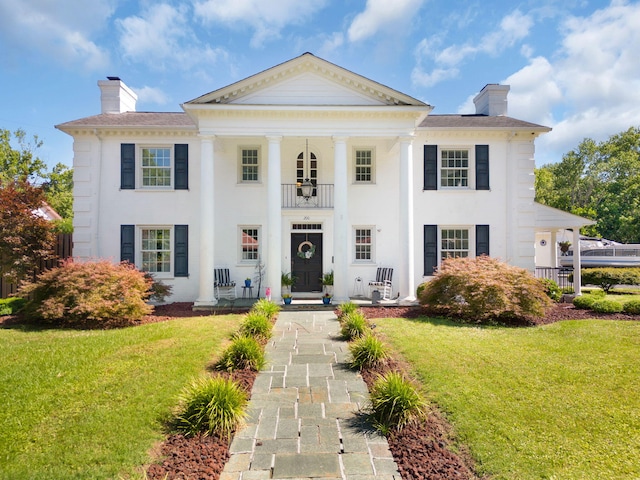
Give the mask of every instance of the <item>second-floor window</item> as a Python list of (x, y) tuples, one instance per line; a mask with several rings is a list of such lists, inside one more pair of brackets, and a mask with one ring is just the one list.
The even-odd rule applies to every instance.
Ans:
[(259, 182), (259, 149), (255, 148), (241, 148), (241, 182)]
[(142, 187), (171, 187), (171, 174), (172, 170), (171, 159), (171, 148), (142, 148), (141, 158), (142, 182)]
[(441, 187), (460, 187), (465, 188), (469, 187), (469, 151), (465, 149), (445, 150), (441, 150)]
[(373, 153), (371, 149), (357, 149), (355, 152), (355, 183), (373, 183)]

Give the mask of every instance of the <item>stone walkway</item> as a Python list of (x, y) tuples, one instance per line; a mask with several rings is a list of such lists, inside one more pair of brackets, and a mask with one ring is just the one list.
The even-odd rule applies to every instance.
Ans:
[(231, 455), (220, 478), (224, 480), (301, 479), (399, 480), (400, 476), (385, 438), (370, 428), (361, 412), (368, 399), (368, 389), (360, 376), (346, 366), (349, 346), (340, 338), (339, 324), (333, 312), (296, 312), (280, 312), (274, 328), (273, 336), (266, 348), (267, 366), (258, 375), (253, 387), (246, 426), (237, 433), (230, 447)]

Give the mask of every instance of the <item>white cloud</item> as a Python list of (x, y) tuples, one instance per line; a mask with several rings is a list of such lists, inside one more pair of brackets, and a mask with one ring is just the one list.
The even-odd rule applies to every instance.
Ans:
[(561, 25), (560, 30), (564, 35), (561, 48), (551, 60), (540, 57), (531, 59), (529, 64), (505, 80), (512, 87), (509, 99), (509, 115), (552, 126), (554, 130), (540, 139), (538, 150), (546, 153), (545, 162), (559, 160), (563, 154), (576, 147), (586, 137), (601, 141), (632, 126), (640, 126), (640, 63), (637, 58), (640, 45), (640, 3), (628, 4), (624, 2), (613, 2), (610, 6), (597, 11), (588, 17), (571, 17)]
[(327, 0), (307, 0), (302, 2), (295, 0), (206, 0), (204, 1), (196, 1), (194, 5), (195, 15), (206, 22), (216, 22), (224, 24), (231, 28), (236, 28), (240, 25), (249, 25), (255, 32), (250, 43), (254, 47), (258, 47), (270, 39), (270, 37), (277, 38), (284, 27), (291, 24), (300, 24), (327, 5)]
[(153, 69), (162, 70), (170, 66), (179, 65), (179, 68), (186, 71), (199, 64), (211, 64), (216, 62), (221, 56), (225, 58), (226, 54), (223, 49), (202, 45), (189, 25), (188, 8), (183, 6), (177, 8), (167, 4), (154, 4), (138, 15), (116, 20), (116, 24), (120, 33), (120, 45), (125, 57), (137, 62), (143, 62)]
[(140, 103), (146, 104), (150, 104), (165, 105), (169, 103), (169, 98), (165, 92), (158, 88), (148, 86), (144, 86), (139, 88), (133, 87), (132, 88), (137, 95)]
[(4, 38), (11, 47), (11, 51), (16, 55), (30, 55), (36, 51), (63, 63), (70, 64), (79, 64), (88, 70), (93, 71), (105, 68), (109, 62), (108, 53), (94, 42), (91, 38), (106, 28), (109, 19), (114, 11), (114, 0), (66, 0), (63, 7), (55, 2), (44, 0), (2, 0), (0, 4), (0, 37)]
[(330, 56), (330, 54), (339, 48), (344, 44), (344, 35), (340, 32), (335, 32), (327, 38), (326, 37), (319, 49), (319, 55), (322, 57)]
[(348, 37), (350, 42), (357, 42), (371, 37), (377, 34), (380, 30), (389, 31), (398, 31), (398, 25), (402, 25), (408, 18), (412, 18), (425, 0), (367, 0), (365, 10), (357, 15), (352, 22), (348, 30)]
[[(434, 47), (442, 43), (442, 39), (440, 35), (430, 39), (423, 39), (416, 50), (417, 56), (417, 64), (412, 73), (412, 80), (415, 85), (426, 87), (432, 86), (444, 80), (457, 76), (461, 64), (469, 57), (481, 54), (496, 56), (528, 36), (533, 23), (532, 17), (517, 10), (503, 17), (500, 23), (499, 29), (485, 35), (478, 41), (469, 42), (459, 45), (452, 45), (441, 50)], [(423, 60), (431, 60), (434, 65), (432, 72), (426, 72), (422, 66)]]

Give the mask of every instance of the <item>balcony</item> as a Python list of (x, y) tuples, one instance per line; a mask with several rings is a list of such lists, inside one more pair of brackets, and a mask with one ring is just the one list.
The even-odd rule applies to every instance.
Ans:
[(302, 195), (302, 190), (298, 184), (282, 184), (282, 208), (295, 209), (295, 208), (308, 209), (332, 209), (334, 206), (334, 184), (316, 184), (313, 188), (310, 196), (306, 198)]

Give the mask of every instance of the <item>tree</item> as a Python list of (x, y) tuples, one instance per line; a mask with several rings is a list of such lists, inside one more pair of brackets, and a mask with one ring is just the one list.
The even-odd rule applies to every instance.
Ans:
[(608, 140), (599, 143), (587, 138), (580, 143), (577, 148), (564, 155), (561, 162), (544, 166), (536, 170), (536, 200), (541, 203), (598, 221), (595, 226), (586, 228), (581, 232), (588, 235), (599, 236), (625, 243), (640, 243), (640, 127), (631, 127), (627, 131), (611, 136)]
[(17, 282), (33, 272), (39, 262), (53, 258), (53, 251), (56, 239), (52, 224), (37, 213), (44, 200), (43, 190), (33, 186), (25, 180), (0, 180), (0, 273), (11, 281)]
[(25, 131), (21, 129), (16, 130), (13, 135), (18, 143), (19, 149), (14, 149), (11, 145), (11, 134), (10, 130), (0, 129), (0, 178), (3, 180), (28, 180), (32, 183), (38, 183), (46, 169), (45, 163), (35, 155), (36, 150), (42, 146), (42, 142), (34, 135), (32, 143), (27, 140)]
[(53, 170), (45, 175), (45, 180), (42, 185), (47, 203), (64, 219), (54, 223), (57, 230), (63, 233), (72, 233), (73, 205), (73, 170), (61, 163), (54, 166)]

